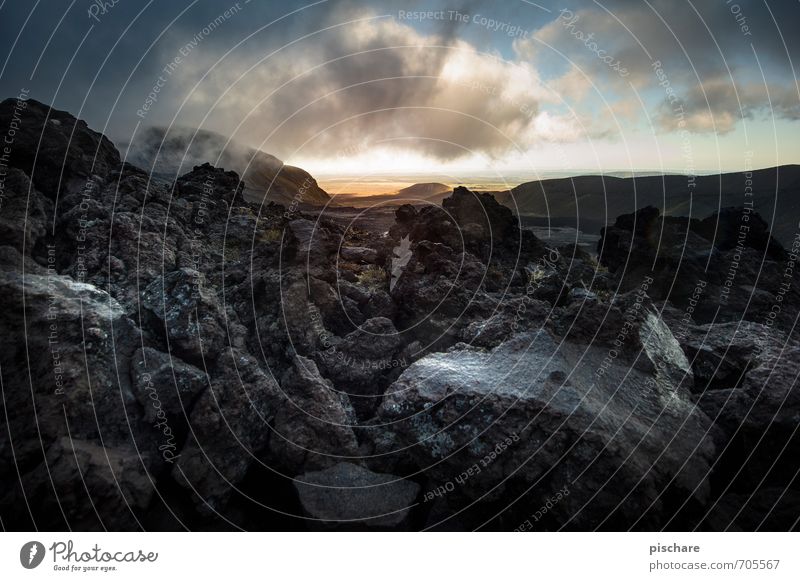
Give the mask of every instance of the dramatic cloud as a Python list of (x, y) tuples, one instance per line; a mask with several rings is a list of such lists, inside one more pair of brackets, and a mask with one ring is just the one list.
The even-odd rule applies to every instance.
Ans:
[[(750, 84), (737, 87), (727, 79), (721, 78), (694, 85), (683, 93), (680, 99), (674, 105), (664, 101), (655, 118), (661, 127), (668, 130), (675, 130), (683, 127), (694, 132), (714, 132), (722, 134), (735, 130), (736, 124), (745, 119), (774, 116), (778, 118), (794, 120), (800, 119), (800, 104), (793, 90), (785, 86), (767, 86), (756, 84)], [(683, 116), (675, 114), (676, 106), (683, 112)], [(682, 119), (686, 125), (679, 125)]]
[[(659, 129), (669, 131), (684, 128), (694, 132), (731, 132), (740, 121), (773, 115), (778, 119), (797, 120), (800, 92), (788, 59), (800, 57), (796, 42), (786, 44), (773, 15), (756, 2), (678, 4), (674, 2), (652, 1), (643, 3), (610, 2), (558, 11), (553, 21), (542, 27), (530, 38), (517, 40), (513, 46), (519, 58), (540, 68), (548, 65), (570, 69), (573, 80), (581, 78), (593, 88), (588, 93), (596, 108), (604, 108), (616, 115), (631, 111), (631, 95), (636, 92), (645, 105), (641, 122), (656, 124)], [(674, 113), (681, 106), (684, 114)]]
[[(43, 0), (33, 6), (7, 3), (0, 9), (0, 44), (16, 65), (0, 74), (6, 96), (28, 87), (33, 97), (76, 113), (123, 145), (147, 125), (164, 126), (174, 123), (216, 131), (289, 160), (336, 160), (363, 151), (381, 159), (413, 153), (441, 163), (460, 158), (507, 159), (557, 143), (573, 143), (603, 150), (596, 139), (613, 146), (635, 141), (637, 134), (672, 138), (681, 128), (706, 136), (730, 134), (745, 120), (790, 123), (799, 118), (800, 93), (793, 64), (800, 62), (800, 43), (792, 28), (797, 9), (788, 4), (741, 0), (734, 3), (661, 0), (575, 0), (571, 3), (408, 0), (401, 9), (391, 0), (266, 3), (165, 3), (157, 8), (120, 2), (94, 20), (76, 3), (72, 9), (53, 0)], [(403, 16), (421, 12), (441, 15), (421, 18)], [(164, 69), (178, 57), (181, 61), (165, 75)]]
[[(495, 52), (481, 52), (467, 42), (436, 34), (423, 35), (404, 23), (388, 18), (365, 19), (320, 33), (318, 37), (261, 62), (252, 59), (228, 58), (214, 68), (212, 57), (194, 60), (193, 67), (182, 70), (179, 94), (195, 91), (188, 104), (193, 116), (212, 107), (212, 123), (228, 127), (240, 126), (237, 137), (285, 157), (332, 156), (344, 149), (361, 147), (367, 139), (374, 146), (389, 145), (411, 149), (446, 161), (475, 151), (493, 156), (528, 146), (539, 137), (551, 137), (536, 130), (543, 123), (541, 104), (560, 102), (560, 95), (544, 86), (532, 64), (505, 61)], [(570, 115), (550, 113), (545, 118), (568, 126)], [(203, 75), (207, 76), (197, 89), (192, 88)]]

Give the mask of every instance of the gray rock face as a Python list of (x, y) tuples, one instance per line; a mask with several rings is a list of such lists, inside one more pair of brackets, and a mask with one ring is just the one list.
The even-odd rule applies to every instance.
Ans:
[[(469, 466), (477, 466), (479, 475), (466, 479), (455, 495), (474, 499), (532, 487), (523, 504), (535, 507), (545, 503), (541, 495), (552, 488), (568, 487), (571, 494), (550, 513), (557, 523), (581, 528), (607, 525), (619, 519), (646, 527), (659, 519), (666, 488), (677, 489), (686, 497), (705, 498), (709, 489), (705, 479), (716, 448), (707, 434), (711, 424), (666, 373), (639, 371), (613, 359), (605, 349), (556, 341), (545, 332), (519, 334), (492, 351), (465, 350), (427, 356), (414, 364), (392, 385), (380, 409), (380, 419), (392, 423), (399, 443), (425, 468), (432, 487), (444, 486)], [(639, 499), (634, 507), (624, 501), (630, 494)], [(592, 502), (592, 511), (581, 511), (586, 502)]]
[(12, 246), (22, 253), (24, 247), (26, 255), (31, 255), (36, 242), (47, 233), (47, 218), (52, 215), (53, 206), (52, 202), (35, 189), (26, 175), (20, 169), (10, 168), (7, 176), (4, 176), (4, 185), (2, 211), (0, 215), (0, 245), (7, 245)]
[(382, 394), (388, 384), (394, 379), (409, 365), (414, 347), (405, 345), (403, 337), (388, 318), (378, 317), (367, 321), (358, 329), (341, 338), (332, 339), (330, 347), (315, 353), (315, 360), (323, 372), (347, 392), (357, 411), (368, 417), (377, 408)]
[(269, 441), (270, 427), (275, 411), (273, 405), (279, 396), (279, 387), (273, 378), (263, 372), (254, 358), (234, 348), (228, 348), (220, 356), (219, 368), (208, 390), (204, 392), (194, 407), (190, 419), (190, 434), (173, 468), (173, 476), (178, 483), (193, 492), (192, 497), (199, 510), (206, 514), (224, 508), (252, 465), (261, 455)]
[(341, 463), (322, 471), (307, 473), (295, 479), (294, 485), (299, 495), (301, 504), (307, 515), (325, 525), (349, 528), (361, 527), (402, 529), (409, 516), (409, 508), (414, 502), (419, 491), (419, 484), (387, 474), (379, 474), (352, 463)]
[(17, 125), (22, 129), (16, 132), (9, 165), (20, 169), (30, 176), (36, 188), (52, 198), (58, 193), (79, 192), (94, 175), (102, 180), (121, 164), (119, 152), (105, 136), (88, 128), (87, 124), (66, 112), (57, 110), (32, 99), (27, 100), (20, 112), (16, 100), (7, 99), (0, 103), (0, 126), (9, 127), (16, 116), (20, 115)]
[[(102, 446), (96, 442), (62, 436), (47, 448), (45, 461), (23, 476), (23, 486), (27, 495), (41, 500), (31, 509), (41, 522), (57, 522), (64, 517), (73, 528), (91, 531), (126, 531), (142, 529), (144, 517), (156, 490), (155, 481), (145, 468), (151, 465), (150, 454), (138, 451), (132, 446)], [(12, 495), (7, 495), (1, 502), (24, 502)]]
[(153, 314), (163, 326), (161, 330), (178, 353), (191, 362), (200, 362), (206, 359), (214, 359), (218, 356), (226, 341), (224, 312), (213, 290), (206, 287), (204, 276), (195, 270), (185, 268), (165, 275), (163, 280), (154, 280), (142, 293), (142, 306)]
[(75, 438), (101, 437), (109, 444), (130, 441), (129, 421), (135, 424), (139, 415), (128, 372), (129, 362), (139, 338), (139, 331), (126, 316), (121, 306), (107, 294), (94, 287), (57, 274), (23, 275), (14, 272), (0, 271), (0, 292), (4, 298), (5, 315), (1, 359), (4, 374), (17, 373), (19, 378), (29, 378), (15, 389), (6, 391), (7, 405), (16, 412), (12, 418), (18, 437), (31, 436), (33, 449), (38, 448), (37, 429), (46, 440), (67, 435), (67, 430)]
[(177, 358), (148, 347), (136, 351), (132, 359), (132, 379), (134, 391), (138, 400), (145, 410), (145, 416), (148, 422), (156, 421), (156, 415), (159, 409), (169, 416), (183, 416), (184, 412), (189, 413), (198, 395), (208, 387), (209, 381), (207, 374), (195, 367), (184, 362)]
[(332, 249), (335, 248), (334, 242), (330, 237), (326, 228), (307, 219), (295, 219), (288, 223), (288, 229), (292, 236), (296, 251), (296, 261), (304, 263), (308, 262), (313, 265), (325, 263)]
[(270, 449), (280, 465), (292, 475), (299, 474), (305, 470), (323, 468), (358, 455), (358, 444), (352, 429), (356, 419), (347, 395), (336, 392), (331, 382), (322, 378), (314, 361), (297, 355), (293, 365), (282, 378), (281, 385), (283, 400), (276, 404), (279, 408), (275, 416), (273, 433), (270, 442)]
[[(0, 365), (3, 375), (3, 416), (8, 418), (7, 428), (0, 433), (0, 476), (7, 484), (0, 497), (5, 522), (16, 522), (15, 528), (37, 526), (60, 530), (68, 525), (89, 530), (134, 530), (139, 528), (136, 517), (147, 509), (154, 488), (147, 472), (159, 468), (156, 434), (145, 422), (132, 388), (129, 372), (131, 358), (141, 336), (115, 300), (97, 288), (42, 269), (37, 274), (0, 270), (0, 291), (4, 299), (3, 332), (0, 336)], [(89, 502), (87, 488), (95, 505)]]

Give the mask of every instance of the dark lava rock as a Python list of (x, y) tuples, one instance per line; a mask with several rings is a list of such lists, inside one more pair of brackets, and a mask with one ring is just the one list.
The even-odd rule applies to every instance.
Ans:
[(123, 531), (140, 530), (155, 492), (154, 481), (146, 469), (151, 463), (149, 454), (136, 449), (133, 445), (117, 446), (102, 445), (98, 442), (64, 436), (53, 442), (47, 449), (45, 461), (21, 476), (25, 497), (36, 501), (27, 503), (13, 488), (0, 499), (0, 505), (9, 506), (23, 514), (15, 515), (15, 522), (24, 521), (28, 507), (40, 527), (46, 524), (49, 528), (62, 528), (67, 523), (74, 529), (85, 531)]
[(352, 463), (340, 463), (323, 471), (306, 473), (295, 479), (294, 484), (300, 498), (301, 505), (308, 516), (326, 527), (353, 528), (360, 527), (402, 529), (407, 525), (410, 510), (419, 491), (419, 484), (387, 474), (376, 473)]
[(142, 292), (142, 306), (158, 319), (152, 326), (154, 331), (166, 334), (167, 344), (188, 361), (200, 364), (207, 359), (215, 359), (226, 344), (225, 321), (224, 312), (215, 293), (205, 285), (205, 277), (195, 270), (185, 268), (165, 275), (162, 279), (155, 280)]
[(132, 359), (132, 381), (135, 394), (145, 411), (145, 416), (148, 422), (156, 421), (159, 409), (169, 416), (178, 416), (182, 419), (183, 415), (189, 413), (198, 395), (208, 387), (209, 381), (207, 374), (201, 370), (184, 362), (178, 358), (151, 348), (147, 347), (136, 351)]
[[(550, 513), (551, 523), (581, 529), (598, 527), (613, 528), (623, 523), (646, 529), (658, 523), (672, 508), (664, 494), (669, 489), (683, 500), (705, 501), (710, 493), (706, 477), (716, 450), (708, 434), (711, 422), (689, 400), (688, 391), (676, 384), (666, 363), (649, 374), (609, 358), (606, 349), (554, 341), (546, 332), (519, 334), (488, 353), (469, 349), (430, 355), (416, 362), (392, 385), (378, 415), (397, 434), (397, 442), (425, 468), (431, 489), (451, 489), (452, 508), (480, 499), (518, 498), (513, 512), (497, 519), (514, 529), (514, 517), (544, 505), (551, 491), (567, 486), (570, 492)], [(656, 337), (650, 355), (673, 353), (667, 337)], [(453, 487), (452, 479), (472, 466), (475, 474)], [(475, 524), (497, 513), (475, 513)], [(630, 495), (639, 499), (634, 506), (624, 501)], [(638, 332), (651, 336), (654, 331), (643, 326)]]
[(174, 192), (177, 201), (182, 200), (188, 201), (191, 205), (194, 218), (200, 224), (217, 219), (226, 220), (229, 209), (237, 195), (241, 194), (243, 186), (236, 172), (219, 170), (209, 163), (204, 163), (178, 178), (175, 183)]
[(37, 103), (0, 103), (0, 123), (16, 132), (0, 216), (0, 287), (4, 300), (0, 369), (7, 429), (0, 430), (0, 520), (7, 529), (291, 528), (317, 522), (326, 528), (518, 529), (529, 518), (541, 529), (792, 528), (796, 524), (800, 443), (796, 387), (800, 346), (792, 333), (800, 301), (795, 276), (800, 236), (785, 250), (774, 242), (763, 219), (741, 208), (727, 208), (705, 220), (665, 217), (651, 207), (621, 217), (603, 231), (598, 262), (576, 245), (547, 248), (492, 196), (458, 188), (440, 206), (400, 206), (390, 226), (385, 211), (356, 226), (303, 208), (248, 203), (238, 174), (201, 163), (172, 183), (121, 161), (113, 144), (72, 117)]
[(341, 247), (340, 254), (341, 258), (348, 261), (366, 264), (371, 264), (376, 262), (378, 257), (378, 252), (376, 249), (361, 247)]
[[(53, 273), (37, 275), (0, 271), (0, 290), (4, 298), (2, 365), (4, 374), (16, 375), (17, 379), (6, 387), (6, 406), (14, 410), (11, 421), (21, 442), (30, 436), (32, 451), (40, 449), (39, 437), (49, 440), (70, 434), (77, 438), (101, 437), (109, 444), (130, 441), (130, 423), (140, 416), (128, 371), (133, 352), (140, 340), (139, 331), (114, 299), (96, 288)], [(25, 458), (21, 448), (16, 448), (19, 462)]]
[(234, 348), (228, 348), (221, 355), (210, 388), (203, 393), (191, 412), (189, 438), (174, 463), (173, 478), (188, 491), (199, 512), (206, 514), (222, 509), (237, 492), (237, 487), (245, 477), (252, 464), (262, 457), (270, 436), (269, 424), (273, 419), (280, 389), (274, 379), (265, 373), (254, 358)]
[(31, 255), (37, 242), (48, 233), (48, 219), (52, 221), (53, 203), (34, 188), (26, 174), (15, 168), (9, 168), (8, 175), (3, 178), (4, 187), (2, 191), (2, 212), (0, 212), (0, 245), (14, 246), (20, 253)]
[(406, 346), (404, 337), (397, 330), (388, 318), (378, 317), (367, 321), (356, 330), (341, 338), (332, 338), (330, 347), (314, 354), (315, 360), (325, 375), (350, 396), (355, 408), (362, 417), (369, 417), (378, 406), (385, 389), (410, 364), (411, 350)]
[(771, 312), (777, 303), (782, 306), (776, 326), (788, 329), (800, 308), (800, 291), (795, 284), (783, 289), (783, 283), (794, 278), (792, 265), (784, 261), (788, 254), (769, 234), (763, 221), (758, 214), (738, 208), (727, 209), (702, 221), (662, 216), (656, 208), (645, 208), (635, 213), (619, 217), (614, 225), (602, 229), (598, 249), (600, 263), (612, 272), (623, 291), (634, 289), (649, 277), (654, 278), (647, 291), (656, 300), (666, 300), (681, 309), (691, 307), (698, 322), (745, 320), (763, 323), (774, 317)]
[(294, 260), (299, 264), (319, 265), (328, 263), (328, 258), (338, 245), (338, 241), (327, 228), (320, 224), (307, 219), (295, 219), (288, 223), (288, 231), (291, 235), (289, 241), (295, 253)]
[(356, 422), (356, 418), (346, 394), (336, 392), (332, 383), (321, 376), (314, 361), (297, 355), (294, 364), (281, 379), (281, 390), (284, 397), (275, 416), (270, 448), (280, 465), (293, 476), (306, 470), (327, 467), (358, 454), (358, 445), (352, 427)]
[(121, 165), (120, 155), (114, 145), (105, 136), (88, 128), (87, 124), (66, 112), (57, 110), (32, 99), (27, 99), (20, 108), (15, 99), (7, 99), (0, 103), (0, 127), (5, 128), (17, 127), (8, 165), (20, 169), (31, 177), (36, 188), (52, 199), (58, 194), (78, 192), (85, 189), (92, 192), (95, 180), (104, 181), (112, 171)]
[(698, 221), (691, 221), (691, 226), (693, 231), (713, 243), (715, 247), (723, 251), (734, 249), (740, 241), (738, 234), (742, 225), (746, 226), (746, 236), (743, 240), (744, 245), (755, 250), (761, 255), (765, 254), (772, 260), (780, 261), (787, 259), (787, 253), (780, 243), (773, 238), (766, 221), (757, 213), (748, 211), (741, 207), (729, 207)]
[(4, 297), (2, 346), (0, 360), (3, 377), (3, 417), (8, 419), (7, 429), (0, 434), (0, 477), (8, 484), (0, 499), (0, 514), (7, 527), (30, 530), (32, 526), (61, 529), (72, 526), (88, 530), (131, 530), (140, 528), (135, 515), (146, 509), (154, 488), (147, 472), (160, 464), (155, 431), (145, 423), (141, 407), (135, 398), (129, 371), (134, 350), (141, 341), (140, 333), (115, 300), (96, 288), (43, 269), (37, 274), (0, 270), (0, 291)]

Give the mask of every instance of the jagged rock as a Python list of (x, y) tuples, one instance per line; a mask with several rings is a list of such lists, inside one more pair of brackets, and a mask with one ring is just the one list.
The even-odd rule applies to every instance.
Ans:
[(324, 375), (332, 380), (341, 389), (349, 395), (356, 410), (362, 415), (368, 415), (376, 408), (387, 385), (401, 373), (403, 369), (409, 365), (411, 356), (403, 338), (389, 319), (378, 317), (367, 321), (359, 328), (342, 338), (332, 337), (328, 348), (315, 353), (314, 358)]
[(15, 99), (7, 99), (0, 103), (0, 127), (9, 128), (15, 120), (17, 127), (8, 165), (19, 169), (29, 176), (37, 189), (52, 199), (59, 194), (75, 193), (84, 190), (92, 194), (98, 181), (103, 182), (110, 173), (121, 165), (120, 155), (114, 145), (104, 136), (90, 129), (83, 120), (78, 120), (67, 112), (57, 110), (32, 99), (27, 99), (21, 108)]
[(2, 202), (2, 212), (0, 212), (0, 245), (7, 245), (12, 246), (22, 253), (24, 248), (25, 254), (31, 255), (36, 244), (41, 238), (47, 234), (48, 218), (52, 219), (53, 203), (33, 187), (27, 175), (17, 168), (8, 168), (8, 175), (3, 177)]
[(800, 437), (796, 430), (800, 414), (800, 395), (796, 387), (800, 369), (800, 347), (793, 341), (778, 351), (764, 352), (745, 362), (747, 372), (738, 384), (732, 383), (733, 387), (704, 392), (697, 405), (721, 428), (723, 436), (719, 439), (725, 446), (725, 453), (720, 462), (719, 473), (732, 475), (724, 480), (734, 480), (734, 491), (749, 490), (762, 484), (787, 486), (800, 468)]
[(518, 221), (509, 208), (498, 203), (491, 194), (473, 192), (464, 187), (455, 187), (452, 195), (442, 201), (442, 208), (452, 216), (458, 224), (464, 227), (468, 225), (475, 226), (480, 233), (479, 237), (490, 237), (500, 244), (504, 244), (508, 238), (519, 238)]
[(746, 373), (762, 359), (762, 355), (769, 353), (771, 357), (779, 352), (786, 339), (782, 332), (771, 330), (763, 325), (746, 321), (730, 323), (699, 325), (687, 324), (682, 319), (672, 326), (679, 334), (682, 348), (691, 362), (696, 380), (694, 390), (698, 393), (716, 389), (730, 389), (738, 386)]
[(281, 380), (283, 399), (275, 416), (273, 433), (270, 442), (271, 453), (279, 460), (280, 465), (292, 475), (301, 473), (305, 470), (327, 467), (358, 454), (358, 445), (351, 426), (357, 422), (347, 394), (336, 392), (331, 382), (321, 377), (314, 361), (297, 355), (294, 363)]
[[(23, 276), (14, 271), (0, 271), (0, 290), (4, 298), (0, 364), (3, 376), (3, 416), (9, 420), (0, 437), (0, 477), (9, 484), (0, 503), (0, 516), (15, 529), (30, 519), (26, 507), (32, 505), (37, 526), (62, 529), (71, 526), (102, 530), (81, 481), (81, 473), (94, 499), (104, 505), (97, 509), (109, 528), (130, 530), (138, 526), (129, 511), (122, 513), (126, 500), (134, 510), (145, 509), (153, 487), (145, 471), (158, 468), (158, 433), (144, 422), (143, 413), (135, 397), (129, 376), (132, 353), (141, 342), (140, 333), (115, 300), (96, 288), (43, 269), (38, 275), (34, 269)], [(65, 514), (58, 510), (59, 494)], [(17, 485), (21, 476), (25, 492)], [(111, 469), (118, 477), (117, 482), (111, 477)]]
[(708, 261), (718, 258), (720, 253), (711, 242), (693, 232), (687, 219), (662, 216), (657, 208), (647, 207), (635, 213), (618, 217), (614, 225), (601, 229), (601, 238), (598, 243), (598, 258), (600, 263), (623, 278), (623, 290), (629, 290), (638, 285), (645, 276), (657, 275), (656, 285), (651, 292), (659, 298), (669, 294), (673, 297), (679, 297), (693, 288), (698, 279), (705, 279), (705, 267)]
[(387, 474), (376, 473), (352, 463), (341, 463), (322, 471), (306, 473), (294, 480), (302, 507), (309, 517), (329, 527), (352, 528), (362, 527), (402, 529), (407, 523), (411, 507), (419, 491), (419, 484)]
[[(671, 511), (662, 494), (669, 488), (684, 500), (695, 498), (703, 502), (710, 492), (706, 477), (716, 450), (708, 434), (710, 423), (666, 373), (638, 371), (609, 357), (607, 349), (556, 341), (546, 332), (518, 334), (489, 353), (467, 349), (430, 355), (414, 363), (390, 388), (378, 413), (381, 420), (391, 423), (399, 444), (425, 469), (432, 488), (444, 486), (470, 466), (478, 466), (478, 475), (465, 479), (452, 498), (517, 498), (518, 493), (528, 491), (515, 507), (515, 515), (525, 506), (533, 510), (545, 503), (544, 494), (567, 485), (571, 493), (549, 513), (554, 522), (582, 529), (598, 526), (614, 527), (623, 522), (647, 528)], [(638, 499), (634, 506), (623, 501), (630, 494)]]
[[(397, 319), (402, 329), (416, 328), (414, 333), (423, 341), (434, 340), (450, 330), (455, 320), (459, 320), (470, 309), (470, 318), (488, 316), (496, 303), (487, 297), (481, 288), (488, 268), (474, 256), (468, 253), (454, 255), (451, 248), (439, 243), (424, 241), (414, 246), (413, 255), (391, 292), (391, 296), (397, 307)], [(452, 329), (454, 334), (458, 329)], [(490, 300), (493, 304), (487, 305)]]
[(178, 416), (182, 421), (184, 413), (189, 414), (198, 395), (208, 387), (209, 381), (207, 374), (195, 367), (184, 362), (178, 358), (151, 348), (146, 347), (136, 351), (132, 359), (132, 378), (133, 388), (138, 400), (145, 410), (145, 419), (150, 422), (156, 421), (159, 409), (169, 416)]
[(761, 255), (766, 254), (770, 259), (780, 261), (787, 259), (786, 250), (772, 236), (767, 223), (758, 213), (746, 212), (742, 207), (729, 207), (698, 221), (691, 221), (691, 229), (704, 238), (713, 242), (714, 246), (723, 251), (733, 250), (739, 242), (738, 232), (743, 224), (747, 227), (747, 234), (743, 242), (746, 247), (754, 249)]
[[(491, 195), (458, 188), (440, 206), (400, 206), (391, 225), (384, 210), (371, 229), (304, 210), (324, 194), (309, 175), (262, 156), (255, 171), (241, 170), (250, 186), (267, 172), (285, 206), (249, 204), (238, 175), (203, 163), (172, 181), (121, 162), (113, 144), (70, 116), (36, 103), (0, 103), (0, 124), (16, 131), (0, 215), (0, 291), (5, 296), (0, 365), (8, 429), (0, 430), (0, 477), (11, 484), (0, 497), (0, 519), (7, 528), (159, 528), (170, 518), (192, 527), (268, 526), (254, 503), (288, 516), (300, 511), (338, 527), (518, 528), (525, 512), (548, 508), (539, 528), (793, 527), (800, 453), (796, 388), (800, 347), (792, 332), (800, 303), (795, 271), (800, 237), (786, 251), (772, 239), (765, 221), (741, 208), (728, 208), (703, 220), (665, 217), (651, 207), (621, 217), (603, 232), (599, 259), (608, 272), (576, 244), (548, 249)], [(35, 172), (32, 161), (44, 133)], [(763, 518), (775, 506), (781, 518)]]
[(227, 348), (221, 355), (209, 389), (202, 394), (193, 409), (190, 418), (190, 435), (173, 468), (173, 478), (190, 492), (192, 499), (201, 513), (208, 514), (224, 508), (252, 465), (267, 447), (270, 434), (269, 425), (276, 411), (274, 405), (279, 397), (280, 389), (274, 379), (263, 371), (253, 357), (234, 348)]
[(551, 311), (550, 307), (547, 303), (534, 299), (514, 298), (504, 302), (502, 309), (487, 319), (479, 319), (470, 323), (460, 333), (459, 338), (464, 342), (475, 347), (488, 348), (494, 348), (517, 332), (542, 327), (546, 321)]
[(4, 298), (2, 348), (0, 359), (6, 382), (6, 405), (14, 411), (11, 420), (15, 437), (19, 439), (18, 456), (26, 446), (39, 449), (39, 438), (50, 440), (69, 434), (77, 438), (103, 438), (107, 445), (130, 441), (130, 430), (139, 415), (128, 372), (131, 357), (140, 337), (138, 330), (115, 300), (96, 288), (53, 273), (34, 275), (0, 271), (0, 290)]
[(322, 265), (328, 263), (328, 257), (338, 245), (338, 241), (334, 239), (328, 229), (322, 225), (306, 219), (294, 219), (288, 223), (288, 230), (291, 235), (291, 240), (295, 249), (295, 261), (300, 264)]
[(5, 491), (4, 498), (0, 499), (0, 505), (8, 506), (15, 513), (13, 522), (19, 523), (34, 519), (26, 528), (41, 527), (52, 529), (68, 528), (84, 531), (119, 531), (142, 530), (142, 522), (155, 491), (154, 481), (145, 468), (150, 464), (149, 454), (130, 446), (104, 446), (97, 442), (64, 436), (54, 441), (47, 449), (45, 462), (22, 476), (22, 485), (26, 498), (36, 500), (26, 503), (21, 501), (16, 485)]
[[(599, 259), (617, 278), (623, 291), (634, 289), (647, 277), (655, 278), (648, 291), (654, 299), (667, 300), (676, 307), (686, 309), (694, 301), (694, 315), (699, 323), (745, 320), (764, 323), (770, 318), (773, 307), (780, 302), (783, 308), (775, 323), (777, 327), (789, 328), (800, 307), (800, 293), (794, 284), (783, 290), (782, 284), (793, 277), (791, 265), (785, 262), (788, 253), (769, 235), (762, 217), (743, 208), (729, 208), (704, 220), (662, 216), (657, 209), (650, 207), (618, 218), (615, 225), (602, 229), (598, 249)], [(697, 296), (697, 287), (702, 285), (703, 291)]]
[(215, 359), (225, 345), (226, 340), (224, 312), (213, 290), (206, 287), (204, 276), (195, 270), (184, 268), (167, 274), (161, 279), (154, 280), (142, 293), (142, 306), (150, 312), (158, 321), (152, 325), (154, 331), (165, 334), (170, 348), (174, 348), (179, 355), (190, 362), (201, 362), (207, 359)]
[(229, 209), (236, 197), (241, 195), (243, 186), (236, 172), (220, 170), (209, 163), (205, 163), (194, 167), (192, 171), (185, 174), (176, 180), (174, 192), (177, 199), (189, 201), (190, 211), (196, 224), (204, 225), (212, 223), (216, 220), (226, 220)]
[(441, 208), (437, 206), (426, 206), (418, 210), (402, 206), (397, 210), (395, 226), (390, 229), (390, 234), (396, 241), (408, 235), (414, 243), (425, 240), (447, 246), (457, 253), (468, 251), (484, 260), (488, 260), (493, 257), (502, 261), (541, 252), (539, 240), (529, 232), (521, 232), (517, 219), (508, 208), (498, 203), (491, 194), (473, 192), (463, 187), (456, 187), (451, 196), (443, 200)]
[(337, 293), (333, 286), (324, 280), (311, 276), (306, 280), (306, 288), (303, 292), (308, 294), (309, 301), (318, 308), (325, 326), (338, 335), (343, 335), (351, 331), (363, 321), (357, 303), (346, 295)]

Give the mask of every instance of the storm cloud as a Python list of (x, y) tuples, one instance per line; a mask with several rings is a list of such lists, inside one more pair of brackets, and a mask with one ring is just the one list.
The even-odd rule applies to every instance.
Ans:
[[(627, 1), (557, 3), (412, 1), (404, 3), (340, 1), (273, 3), (206, 1), (136, 5), (122, 1), (91, 17), (91, 2), (76, 2), (70, 9), (57, 2), (45, 0), (32, 6), (6, 3), (1, 10), (2, 43), (15, 67), (5, 67), (0, 78), (5, 96), (29, 87), (33, 97), (76, 113), (124, 144), (149, 125), (199, 127), (221, 133), (284, 158), (340, 158), (344, 153), (372, 149), (412, 151), (443, 162), (476, 154), (496, 158), (553, 141), (617, 140), (626, 132), (642, 129), (667, 134), (684, 128), (697, 133), (729, 133), (746, 120), (772, 118), (789, 123), (799, 118), (800, 93), (792, 63), (800, 60), (797, 37), (787, 27), (796, 14), (786, 3)], [(678, 104), (684, 108), (682, 125), (672, 110)]]

